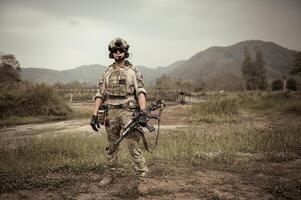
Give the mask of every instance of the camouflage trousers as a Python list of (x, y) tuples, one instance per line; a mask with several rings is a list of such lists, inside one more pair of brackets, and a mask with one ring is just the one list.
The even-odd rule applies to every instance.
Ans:
[[(115, 147), (113, 144), (119, 137), (125, 126), (132, 118), (132, 112), (125, 109), (112, 109), (108, 111), (108, 113), (105, 127), (107, 133), (107, 137), (109, 145), (106, 151), (106, 174), (114, 174), (114, 171), (116, 171), (118, 162), (118, 156), (119, 146)], [(126, 143), (128, 149), (130, 153), (133, 165), (137, 173), (142, 173), (148, 171), (146, 164), (145, 159), (139, 146), (139, 142), (141, 138), (141, 134), (137, 131), (131, 133), (131, 135), (125, 139), (122, 143)]]

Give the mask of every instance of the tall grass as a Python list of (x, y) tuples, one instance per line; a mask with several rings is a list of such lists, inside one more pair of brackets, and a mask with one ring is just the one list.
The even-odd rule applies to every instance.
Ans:
[(192, 120), (199, 121), (211, 122), (232, 121), (237, 121), (237, 117), (239, 110), (239, 108), (238, 99), (234, 97), (230, 96), (211, 96), (207, 101), (193, 105), (191, 107), (190, 111)]
[[(192, 128), (174, 131), (163, 131), (160, 137), (159, 146), (151, 153), (145, 153), (146, 158), (152, 160), (160, 159), (169, 160), (191, 160), (202, 157), (207, 157), (211, 155), (224, 154), (251, 153), (292, 153), (301, 156), (301, 137), (298, 126), (291, 126), (279, 127), (272, 129), (267, 129), (255, 128), (250, 125), (246, 125), (239, 128), (229, 127), (222, 129), (217, 133), (213, 133), (206, 130)], [(88, 136), (86, 135), (64, 135), (55, 137), (48, 136), (40, 138), (36, 138), (17, 144), (15, 149), (8, 145), (2, 145), (1, 149), (0, 166), (0, 171), (4, 172), (7, 171), (41, 170), (52, 168), (57, 168), (66, 166), (78, 168), (79, 167), (86, 167), (98, 165), (102, 166), (104, 162), (104, 153), (107, 145), (106, 140), (103, 136), (95, 135)], [(125, 154), (126, 149), (125, 145), (119, 155), (121, 162), (124, 163), (129, 161), (129, 155)], [(153, 142), (152, 138), (148, 137), (149, 143)]]
[(191, 114), (190, 117), (192, 121), (199, 121), (212, 123), (213, 122), (236, 122), (240, 121), (240, 111), (254, 112), (268, 113), (266, 114), (274, 113), (290, 114), (301, 115), (301, 95), (296, 93), (285, 94), (277, 92), (273, 93), (263, 92), (258, 92), (241, 92), (222, 94), (216, 94), (210, 95), (207, 101), (196, 104), (191, 106), (189, 110)]
[[(255, 128), (251, 126), (245, 126), (238, 129), (234, 129), (230, 127), (218, 134), (209, 133), (204, 130), (189, 129), (180, 131), (173, 133), (162, 135), (158, 149), (155, 150), (155, 158), (178, 160), (185, 159), (191, 160), (202, 157), (208, 157), (220, 154), (259, 153), (288, 153), (301, 156), (301, 137), (298, 127), (280, 127), (273, 129), (265, 129)], [(147, 155), (151, 159), (154, 155)]]
[(257, 111), (269, 111), (287, 113), (297, 114), (297, 115), (301, 113), (301, 95), (296, 92), (287, 93), (279, 92), (267, 93), (269, 92), (241, 92), (232, 94), (234, 96), (239, 99), (238, 100), (239, 104), (241, 108), (246, 108)]
[(1, 171), (7, 171), (38, 170), (68, 166), (70, 167), (91, 166), (103, 163), (104, 159), (103, 154), (105, 150), (105, 139), (98, 135), (92, 135), (88, 136), (76, 134), (74, 135), (48, 136), (37, 138), (32, 138), (28, 140), (24, 140), (21, 142), (15, 141), (17, 146), (15, 149), (9, 144), (2, 143), (2, 148), (0, 149), (1, 155), (0, 159)]

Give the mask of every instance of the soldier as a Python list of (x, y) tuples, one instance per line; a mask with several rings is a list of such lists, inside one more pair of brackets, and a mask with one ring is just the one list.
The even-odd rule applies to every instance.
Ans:
[[(118, 138), (125, 126), (131, 119), (133, 110), (139, 107), (140, 113), (138, 120), (141, 126), (146, 126), (146, 116), (145, 112), (146, 102), (146, 90), (145, 90), (142, 76), (134, 66), (126, 59), (130, 56), (128, 52), (129, 46), (126, 41), (120, 38), (116, 38), (109, 43), (108, 47), (109, 53), (109, 57), (115, 60), (115, 62), (106, 68), (99, 82), (98, 90), (95, 96), (95, 103), (94, 112), (90, 124), (96, 132), (99, 127), (99, 121), (97, 117), (97, 113), (100, 107), (104, 103), (106, 103), (108, 110), (104, 125), (107, 133), (107, 137), (109, 145), (106, 151), (106, 157), (105, 176), (99, 184), (101, 186), (105, 186), (109, 184), (114, 180), (117, 167), (118, 153), (118, 148), (113, 144)], [(139, 147), (139, 142), (142, 134), (138, 131), (135, 131), (125, 140), (132, 159), (132, 162), (137, 173), (141, 176), (145, 176), (148, 169), (145, 160)]]

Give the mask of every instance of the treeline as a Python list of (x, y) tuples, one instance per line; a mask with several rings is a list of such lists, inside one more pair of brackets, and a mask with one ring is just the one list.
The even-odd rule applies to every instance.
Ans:
[(179, 90), (188, 91), (199, 92), (204, 90), (205, 84), (205, 83), (201, 81), (183, 80), (176, 78), (177, 77), (168, 76), (164, 74), (164, 75), (159, 78), (157, 78), (154, 86), (151, 86), (151, 89), (162, 90)]
[(73, 82), (63, 83), (56, 83), (52, 85), (55, 89), (75, 89), (79, 90), (84, 89), (88, 89), (95, 88), (96, 90), (96, 84), (94, 85), (89, 84), (85, 82), (81, 83), (83, 82), (77, 81), (71, 81)]
[[(245, 89), (248, 90), (264, 90), (268, 89), (275, 90), (297, 90), (297, 82), (296, 80), (292, 78), (288, 79), (284, 75), (281, 79), (277, 79), (273, 81), (269, 87), (266, 77), (266, 73), (264, 57), (260, 48), (256, 48), (256, 54), (255, 61), (252, 60), (250, 53), (247, 48), (246, 50), (245, 48), (244, 56), (244, 60), (241, 67), (242, 75), (242, 76), (244, 80)], [(294, 63), (293, 66), (291, 70), (291, 74), (296, 74), (301, 75), (301, 52), (300, 52), (295, 55)]]
[(21, 69), (19, 64), (13, 55), (4, 55), (0, 57), (0, 119), (4, 120), (10, 117), (49, 116), (65, 116), (72, 111), (67, 104), (60, 98), (53, 87), (46, 84), (39, 84), (33, 83), (26, 81), (22, 81), (20, 74)]

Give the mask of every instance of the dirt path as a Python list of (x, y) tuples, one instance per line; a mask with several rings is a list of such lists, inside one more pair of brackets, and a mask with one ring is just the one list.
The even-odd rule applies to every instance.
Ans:
[[(75, 115), (80, 115), (84, 114), (85, 118), (81, 117), (81, 118), (69, 120), (60, 121), (48, 122), (33, 124), (20, 125), (4, 127), (0, 127), (0, 141), (4, 140), (13, 139), (20, 139), (29, 138), (35, 136), (39, 137), (43, 135), (54, 136), (62, 134), (75, 133), (89, 133), (94, 134), (94, 132), (89, 125), (89, 121), (90, 111), (93, 106), (92, 104), (72, 104), (71, 107), (75, 113)], [(217, 132), (222, 128), (226, 126), (232, 126), (233, 124), (239, 126), (240, 123), (216, 123), (196, 122), (191, 120), (189, 112), (189, 105), (174, 105), (172, 106), (168, 106), (162, 113), (162, 117), (161, 124), (160, 128), (164, 130), (168, 129), (173, 130), (181, 128), (185, 128), (190, 127), (195, 128), (199, 128), (213, 132)], [(258, 127), (265, 127), (265, 128), (270, 126), (269, 120), (261, 118), (255, 118), (247, 113), (243, 111), (241, 114), (242, 122), (247, 121)], [(100, 133), (104, 133), (104, 128), (105, 127), (101, 126)], [(151, 123), (157, 128), (156, 121)]]
[[(6, 199), (11, 200), (15, 199), (46, 200), (51, 199), (55, 200), (66, 199), (87, 200), (94, 199), (98, 200), (105, 199), (137, 199), (141, 200), (162, 199), (245, 199), (299, 199), (301, 194), (296, 193), (290, 194), (294, 190), (298, 191), (298, 180), (296, 180), (301, 178), (298, 172), (301, 168), (301, 159), (285, 163), (271, 163), (255, 162), (251, 159), (248, 164), (235, 164), (227, 165), (220, 163), (220, 166), (214, 169), (204, 161), (201, 166), (193, 166), (190, 162), (182, 163), (173, 163), (166, 168), (168, 164), (163, 161), (150, 166), (152, 170), (148, 177), (144, 178), (140, 178), (134, 175), (131, 169), (126, 167), (119, 169), (118, 178), (116, 178), (112, 184), (104, 188), (99, 188), (98, 183), (101, 179), (103, 174), (103, 170), (92, 170), (84, 172), (56, 171), (39, 177), (46, 180), (42, 186), (4, 193), (0, 194), (0, 199)], [(284, 179), (292, 179), (293, 181), (288, 181)], [(280, 179), (278, 175), (283, 175)]]
[[(76, 133), (87, 133), (96, 134), (91, 128), (89, 124), (89, 120), (85, 119), (76, 119), (74, 120), (69, 120), (57, 122), (52, 122), (33, 124), (21, 125), (5, 127), (0, 129), (0, 140), (17, 139), (21, 139), (28, 138), (36, 136), (38, 137), (44, 135), (49, 135), (53, 136), (61, 134)], [(164, 130), (168, 129), (175, 130), (173, 129), (192, 127), (189, 125), (177, 124), (175, 125), (161, 125), (160, 128)], [(105, 130), (102, 125), (99, 132), (104, 134)], [(158, 127), (155, 125), (156, 129)]]
[(242, 177), (234, 173), (214, 171), (194, 172), (189, 176), (179, 176), (175, 177), (167, 176), (162, 177), (156, 176), (151, 178), (139, 179), (134, 180), (124, 176), (115, 181), (112, 185), (105, 188), (99, 188), (96, 180), (101, 177), (97, 174), (90, 173), (87, 181), (80, 177), (72, 186), (68, 186), (54, 190), (41, 189), (27, 190), (21, 190), (13, 194), (9, 193), (2, 194), (0, 197), (2, 199), (57, 199), (76, 199), (80, 200), (101, 199), (143, 199), (147, 200), (154, 199), (210, 199), (214, 198), (219, 199), (270, 199), (274, 196), (265, 193), (261, 188), (245, 183)]

